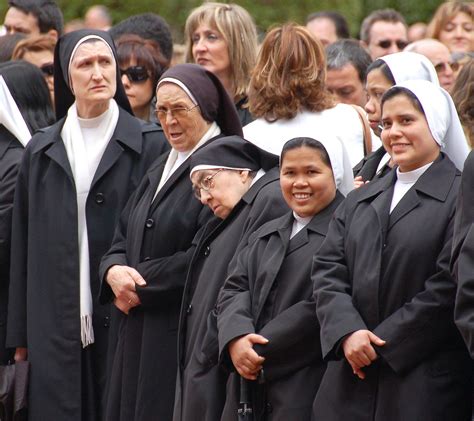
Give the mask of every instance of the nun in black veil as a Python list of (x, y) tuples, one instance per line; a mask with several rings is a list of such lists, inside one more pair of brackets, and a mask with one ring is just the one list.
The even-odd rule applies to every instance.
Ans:
[(132, 115), (130, 106), (121, 83), (113, 41), (106, 32), (83, 30), (70, 33), (59, 39), (55, 52), (55, 82), (57, 123), (35, 134), (27, 147), (19, 172), (13, 212), (11, 277), (6, 345), (16, 348), (15, 360), (28, 359), (31, 364), (29, 396), (29, 420), (95, 421), (100, 419), (102, 397), (104, 388), (110, 307), (98, 303), (99, 280), (98, 269), (100, 259), (110, 246), (115, 226), (123, 207), (154, 159), (169, 148), (161, 130), (156, 126), (144, 125)]

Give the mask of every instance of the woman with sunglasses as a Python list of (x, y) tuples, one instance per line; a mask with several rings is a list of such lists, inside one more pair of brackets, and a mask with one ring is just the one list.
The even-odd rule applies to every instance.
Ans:
[(29, 62), (40, 68), (47, 83), (51, 98), (52, 105), (54, 102), (54, 67), (53, 63), (54, 59), (54, 51), (57, 40), (53, 37), (46, 35), (38, 35), (36, 36), (28, 37), (25, 39), (20, 41), (15, 48), (12, 55), (12, 60), (24, 60)]
[(134, 117), (120, 80), (114, 43), (107, 32), (80, 29), (60, 37), (55, 50), (55, 107), (57, 123), (36, 133), (26, 149), (19, 172), (14, 204), (11, 253), (12, 263), (7, 334), (7, 345), (16, 348), (16, 360), (28, 359), (32, 366), (29, 384), (29, 420), (100, 420), (104, 393), (110, 320), (110, 306), (101, 305), (98, 300), (100, 283), (98, 273), (100, 259), (109, 248), (120, 213), (150, 165), (168, 146), (161, 130), (155, 125), (146, 125)]
[(136, 35), (122, 35), (116, 42), (118, 58), (122, 82), (127, 96), (135, 116), (145, 121), (155, 121), (156, 117), (154, 111), (154, 100), (157, 83), (161, 75), (166, 68), (166, 60), (161, 54), (159, 44), (151, 40), (146, 40)]
[(217, 315), (214, 311), (218, 293), (227, 276), (228, 267), (239, 248), (246, 243), (249, 235), (267, 221), (281, 215), (287, 211), (278, 183), (278, 157), (266, 152), (237, 136), (219, 139), (191, 156), (191, 179), (196, 196), (202, 204), (209, 207), (217, 218), (208, 223), (199, 235), (196, 250), (190, 265), (183, 296), (178, 336), (178, 374), (173, 421), (193, 420), (208, 421), (219, 420), (224, 403), (228, 373), (218, 365)]
[(344, 164), (339, 155), (332, 153), (332, 147), (324, 148), (335, 140), (328, 136), (324, 141), (320, 142), (312, 138), (296, 138), (290, 140), (283, 146), (280, 163), (280, 184), (283, 196), (290, 210), (284, 215), (266, 224), (250, 236), (248, 244), (237, 256), (218, 299), (218, 325), (220, 360), (229, 368), (238, 372), (232, 375), (232, 386), (227, 389), (227, 400), (222, 420), (237, 420), (238, 403), (243, 396), (239, 387), (235, 387), (241, 377), (248, 388), (248, 406), (252, 408), (255, 421), (265, 420), (286, 421), (291, 420), (310, 421), (312, 403), (325, 369), (321, 355), (318, 326), (312, 294), (312, 285), (310, 277), (313, 253), (320, 247), (326, 235), (328, 225), (336, 208), (343, 201), (343, 196), (337, 189), (341, 179), (339, 170)]
[(393, 86), (382, 96), (382, 140), (397, 167), (384, 177), (352, 192), (337, 210), (330, 224), (326, 239), (314, 258), (312, 275), (317, 315), (321, 325), (322, 354), (328, 365), (313, 406), (313, 417), (327, 421), (349, 420), (353, 421), (450, 420), (467, 421), (471, 419), (471, 360), (454, 322), (453, 314), (456, 292), (456, 286), (449, 267), (451, 255), (456, 203), (461, 180), (461, 169), (467, 156), (462, 128), (450, 95), (438, 86), (425, 80), (411, 80)]
[(200, 66), (192, 64), (175, 65), (165, 72), (158, 83), (156, 108), (158, 117), (172, 149), (155, 162), (130, 200), (120, 222), (111, 248), (102, 260), (100, 274), (102, 285), (101, 298), (103, 302), (113, 301), (123, 315), (110, 377), (105, 420), (148, 421), (159, 419), (172, 420), (177, 367), (177, 330), (181, 302), (188, 266), (194, 250), (193, 239), (198, 231), (212, 216), (211, 212), (194, 198), (190, 176), (190, 160), (195, 152), (212, 144), (219, 137), (243, 134), (234, 105), (217, 77)]
[(41, 73), (35, 65), (22, 61), (11, 61), (0, 65), (0, 231), (0, 364), (5, 364), (13, 357), (13, 353), (5, 348), (7, 309), (10, 261), (11, 229), (11, 223), (15, 186), (19, 167), (24, 150), (34, 133), (38, 130), (52, 124), (54, 119), (48, 88)]

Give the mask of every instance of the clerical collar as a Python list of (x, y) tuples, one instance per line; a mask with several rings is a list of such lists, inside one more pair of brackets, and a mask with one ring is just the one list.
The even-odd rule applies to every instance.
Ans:
[(431, 166), (433, 162), (431, 162), (427, 164), (414, 170), (406, 172), (400, 172), (399, 168), (398, 167), (396, 171), (397, 177), (398, 182), (405, 184), (411, 184), (415, 183), (424, 172)]

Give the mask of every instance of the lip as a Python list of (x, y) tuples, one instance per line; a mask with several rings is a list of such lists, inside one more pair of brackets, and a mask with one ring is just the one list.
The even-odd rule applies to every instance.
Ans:
[(405, 143), (391, 143), (390, 146), (393, 152), (397, 153), (398, 152), (402, 152), (406, 150), (410, 145), (411, 144)]
[(301, 203), (304, 202), (306, 202), (314, 195), (310, 192), (293, 192), (292, 195), (293, 199), (297, 202)]
[(196, 63), (200, 65), (204, 65), (209, 63), (210, 60), (206, 58), (202, 57), (199, 57), (196, 59)]
[(377, 129), (380, 123), (379, 121), (373, 120), (369, 120), (369, 124), (372, 129), (373, 130)]
[(91, 90), (101, 90), (106, 88), (106, 86), (104, 85), (99, 85), (91, 87)]

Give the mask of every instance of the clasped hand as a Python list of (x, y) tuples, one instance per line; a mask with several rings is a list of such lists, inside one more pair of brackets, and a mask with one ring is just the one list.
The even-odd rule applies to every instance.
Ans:
[(361, 379), (365, 379), (365, 374), (362, 370), (362, 368), (368, 366), (379, 357), (372, 345), (383, 346), (386, 342), (368, 330), (359, 330), (354, 332), (345, 338), (342, 345), (345, 357), (348, 362), (351, 366), (354, 373), (356, 375)]
[(131, 309), (141, 304), (140, 300), (136, 292), (136, 285), (145, 286), (146, 283), (142, 276), (133, 268), (128, 266), (114, 265), (109, 268), (106, 275), (106, 281), (110, 286), (115, 296), (114, 303), (117, 308), (126, 314), (128, 314)]
[(234, 366), (239, 374), (244, 378), (248, 380), (256, 380), (258, 374), (262, 368), (265, 358), (258, 355), (253, 348), (253, 344), (259, 344), (266, 345), (269, 341), (261, 335), (255, 334), (247, 334), (231, 341), (228, 347), (229, 353)]

